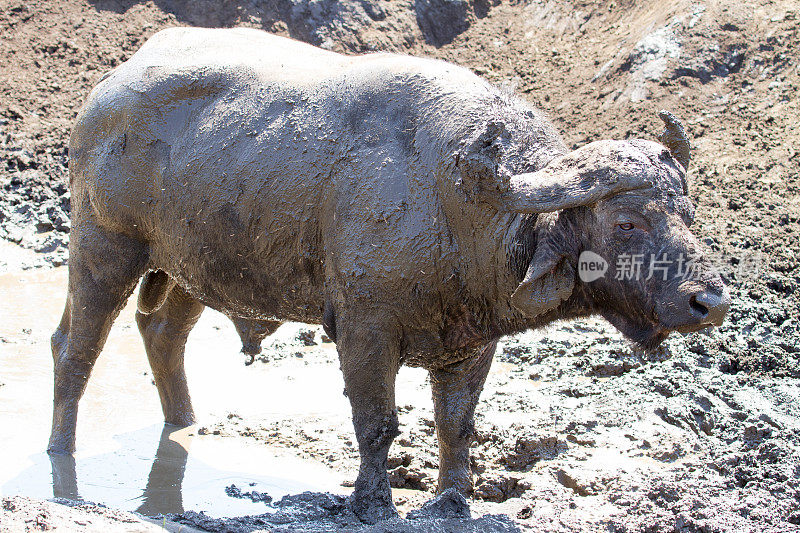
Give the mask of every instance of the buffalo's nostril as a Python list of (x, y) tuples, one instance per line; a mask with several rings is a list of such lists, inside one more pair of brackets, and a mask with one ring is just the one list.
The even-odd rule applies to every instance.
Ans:
[(722, 323), (730, 305), (730, 297), (726, 289), (719, 294), (708, 291), (704, 291), (694, 295), (690, 299), (690, 305), (693, 310), (701, 319), (705, 323), (720, 326)]
[(690, 306), (696, 315), (703, 319), (707, 317), (709, 313), (709, 308), (705, 305), (699, 301), (698, 302), (698, 295), (692, 295), (690, 298)]

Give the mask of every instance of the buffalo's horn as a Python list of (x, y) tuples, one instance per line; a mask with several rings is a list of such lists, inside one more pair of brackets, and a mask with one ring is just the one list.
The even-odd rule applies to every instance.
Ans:
[(673, 114), (665, 110), (659, 111), (659, 116), (665, 124), (665, 128), (662, 134), (658, 138), (661, 143), (669, 149), (673, 157), (683, 166), (684, 170), (688, 170), (690, 158), (690, 143), (684, 128), (679, 120)]
[(593, 142), (569, 153), (555, 158), (543, 168), (537, 171), (512, 176), (505, 191), (483, 191), (481, 195), (484, 200), (494, 205), (499, 210), (523, 213), (546, 213), (594, 203), (605, 198), (627, 191), (652, 187), (647, 178), (648, 161), (642, 158), (641, 153), (625, 141), (606, 140)]

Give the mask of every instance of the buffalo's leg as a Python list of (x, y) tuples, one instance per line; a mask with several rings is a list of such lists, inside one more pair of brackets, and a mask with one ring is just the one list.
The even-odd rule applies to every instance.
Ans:
[(469, 447), (474, 435), (474, 412), (494, 355), (496, 341), (479, 349), (476, 356), (456, 365), (430, 371), (434, 409), (435, 422), (439, 444), (440, 471), (437, 492), (440, 493), (450, 488), (455, 488), (464, 494), (469, 494), (472, 489), (472, 479), (469, 461)]
[(81, 221), (71, 232), (68, 291), (66, 307), (60, 324), (51, 339), (54, 362), (54, 397), (53, 422), (48, 451), (58, 453), (70, 453), (74, 451), (78, 404), (84, 391), (94, 364), (104, 344), (112, 324), (145, 269), (147, 254), (146, 246), (126, 236), (107, 232), (96, 227), (92, 221)]
[(351, 404), (354, 428), (360, 451), (360, 466), (351, 500), (353, 510), (362, 521), (372, 523), (396, 516), (387, 473), (387, 461), (390, 445), (400, 431), (395, 403), (395, 381), (399, 363), (399, 341), (386, 325), (372, 322), (374, 313), (364, 313), (355, 320), (345, 317), (337, 317), (337, 344), (347, 395)]
[(174, 285), (161, 306), (151, 314), (136, 313), (136, 320), (140, 331), (159, 394), (166, 423), (185, 427), (195, 422), (184, 367), (185, 346), (189, 333), (198, 320), (204, 308), (203, 304), (196, 300), (178, 285)]

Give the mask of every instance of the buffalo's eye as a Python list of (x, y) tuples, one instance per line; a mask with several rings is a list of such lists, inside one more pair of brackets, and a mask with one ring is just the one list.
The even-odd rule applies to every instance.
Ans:
[(630, 231), (634, 229), (634, 224), (629, 222), (624, 222), (626, 223), (622, 223), (618, 224), (618, 226), (621, 230), (626, 231)]

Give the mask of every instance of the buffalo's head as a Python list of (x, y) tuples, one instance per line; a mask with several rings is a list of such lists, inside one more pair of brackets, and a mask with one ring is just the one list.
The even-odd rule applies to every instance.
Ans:
[(534, 318), (570, 302), (580, 301), (586, 311), (601, 314), (629, 338), (647, 348), (656, 347), (671, 331), (688, 332), (721, 324), (729, 306), (730, 298), (720, 276), (712, 266), (691, 231), (694, 209), (687, 195), (686, 169), (689, 161), (689, 144), (681, 125), (670, 113), (661, 112), (666, 128), (658, 143), (644, 140), (595, 142), (555, 159), (536, 172), (512, 176), (504, 190), (485, 193), (484, 197), (500, 209), (539, 214), (536, 226), (536, 248), (523, 280), (512, 296), (512, 304), (529, 317)]

